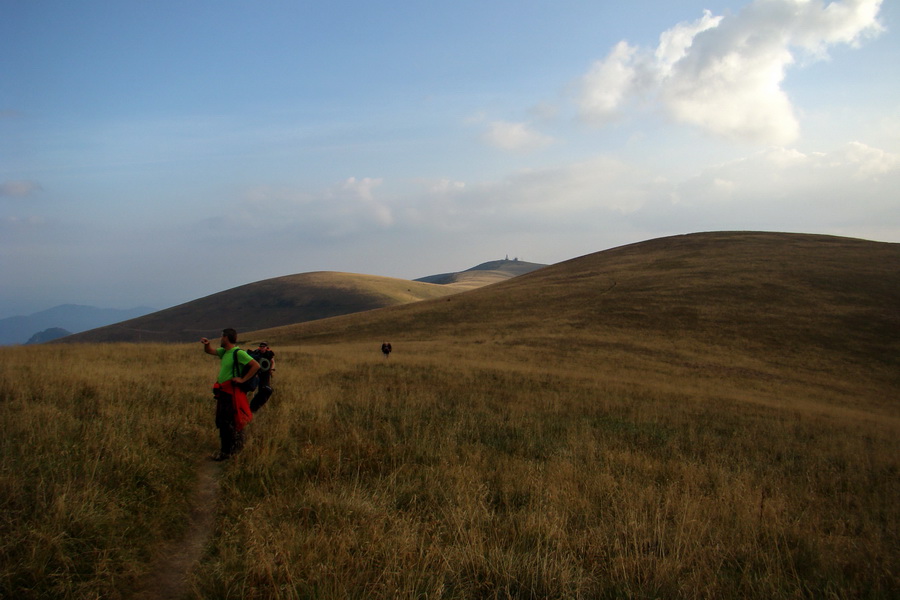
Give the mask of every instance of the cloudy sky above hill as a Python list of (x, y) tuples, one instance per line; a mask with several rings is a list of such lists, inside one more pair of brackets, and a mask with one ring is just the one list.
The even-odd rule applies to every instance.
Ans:
[(330, 270), (409, 278), (456, 270), (507, 256), (550, 264), (619, 245), (674, 234), (727, 229), (814, 232), (900, 243), (900, 2), (873, 0), (703, 0), (426, 2), (309, 1), (84, 2), (0, 0), (0, 311), (0, 318), (70, 303), (120, 308), (142, 305), (163, 308), (253, 281), (294, 273)]

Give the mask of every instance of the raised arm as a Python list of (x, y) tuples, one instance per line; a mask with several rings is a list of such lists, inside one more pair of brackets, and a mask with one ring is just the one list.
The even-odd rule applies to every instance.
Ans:
[(204, 345), (204, 351), (208, 354), (214, 355), (218, 355), (215, 349), (211, 347), (210, 341), (204, 337), (200, 339), (200, 343)]

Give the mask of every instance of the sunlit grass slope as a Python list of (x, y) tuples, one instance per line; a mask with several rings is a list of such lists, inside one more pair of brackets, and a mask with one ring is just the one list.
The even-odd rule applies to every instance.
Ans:
[(900, 358), (900, 245), (836, 237), (795, 234), (724, 232), (669, 237), (617, 248), (570, 260), (484, 288), (441, 299), (270, 330), (264, 335), (285, 342), (389, 337), (396, 340), (415, 340), (446, 336), (468, 341), (505, 340), (511, 344), (536, 344), (536, 348), (564, 352), (573, 345), (600, 343), (604, 339), (636, 344), (642, 339), (690, 342), (763, 354), (809, 353), (896, 370)]
[(294, 323), (445, 296), (461, 291), (450, 287), (386, 277), (332, 272), (313, 272), (268, 279), (224, 291), (168, 309), (135, 319), (67, 337), (64, 342), (165, 341), (191, 341), (230, 326), (243, 331)]

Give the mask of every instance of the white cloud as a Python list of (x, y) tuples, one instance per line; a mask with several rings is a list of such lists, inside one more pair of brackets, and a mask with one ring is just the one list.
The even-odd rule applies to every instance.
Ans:
[(786, 144), (798, 137), (799, 127), (791, 103), (781, 87), (786, 66), (794, 60), (787, 48), (778, 42), (747, 45), (747, 40), (723, 40), (727, 45), (712, 44), (708, 52), (703, 52), (702, 47), (672, 65), (671, 71), (661, 80), (660, 99), (676, 121), (698, 126), (718, 136), (760, 143)]
[(850, 223), (865, 224), (855, 235), (865, 237), (864, 231), (896, 221), (892, 214), (900, 210), (894, 189), (900, 188), (900, 156), (855, 141), (831, 152), (806, 153), (793, 149), (773, 146), (748, 157), (709, 167), (699, 175), (677, 182), (649, 169), (605, 155), (563, 166), (522, 170), (497, 181), (463, 182), (447, 178), (393, 183), (389, 192), (384, 181), (377, 178), (350, 178), (317, 192), (262, 187), (246, 194), (239, 226), (320, 240), (345, 240), (352, 236), (366, 236), (414, 231), (423, 236), (438, 232), (489, 236), (493, 233), (617, 231), (637, 225), (654, 235), (710, 229), (771, 229), (833, 232)]
[(582, 88), (579, 102), (582, 116), (590, 121), (604, 122), (616, 115), (623, 105), (637, 90), (642, 61), (637, 60), (638, 49), (623, 41), (618, 43), (606, 58), (596, 62), (582, 80)]
[(616, 236), (649, 237), (705, 230), (734, 229), (801, 231), (890, 240), (900, 236), (900, 200), (894, 191), (900, 188), (900, 156), (857, 142), (826, 152), (802, 152), (792, 148), (772, 147), (737, 160), (708, 167), (699, 175), (674, 182), (658, 173), (606, 155), (561, 167), (524, 170), (497, 181), (469, 182), (457, 185), (447, 180), (425, 182), (394, 205), (397, 227), (413, 227), (433, 235), (463, 235), (474, 245), (497, 236), (556, 236), (557, 243), (594, 252)]
[(771, 147), (741, 159), (710, 166), (696, 176), (676, 181), (646, 167), (606, 155), (561, 166), (522, 170), (496, 180), (464, 182), (450, 178), (387, 181), (380, 178), (350, 177), (319, 190), (262, 187), (246, 192), (225, 233), (246, 239), (264, 231), (272, 243), (304, 255), (316, 248), (389, 244), (415, 254), (414, 244), (448, 243), (454, 237), (468, 245), (488, 247), (494, 239), (541, 239), (561, 253), (597, 251), (613, 240), (624, 242), (676, 233), (724, 229), (803, 231), (893, 240), (900, 236), (900, 200), (894, 191), (900, 188), (900, 155), (857, 142), (826, 152), (804, 152), (793, 148)]
[(374, 202), (373, 194), (373, 190), (381, 185), (384, 181), (380, 178), (367, 178), (358, 179), (355, 177), (350, 177), (342, 184), (341, 189), (353, 195), (366, 202)]
[(463, 190), (466, 186), (465, 182), (455, 181), (446, 178), (442, 178), (436, 182), (431, 182), (428, 187), (430, 192), (440, 194), (444, 194), (456, 191)]
[(857, 141), (835, 151), (804, 154), (795, 150), (771, 148), (746, 158), (706, 169), (702, 174), (681, 183), (675, 191), (675, 199), (679, 205), (701, 207), (711, 211), (732, 210), (737, 218), (768, 219), (774, 224), (787, 217), (796, 222), (818, 223), (833, 227), (844, 221), (871, 221), (872, 226), (892, 210), (900, 210), (900, 202), (893, 191), (900, 182), (900, 156), (867, 146)]
[(503, 121), (495, 121), (489, 124), (487, 131), (484, 135), (484, 139), (488, 144), (501, 149), (513, 151), (524, 151), (533, 150), (553, 143), (552, 138), (535, 131), (526, 123), (518, 123)]
[(659, 180), (644, 170), (607, 156), (601, 156), (563, 167), (528, 170), (511, 176), (498, 190), (498, 195), (519, 210), (530, 210), (541, 218), (557, 216), (567, 217), (588, 212), (611, 212), (625, 214), (639, 210), (653, 195)]
[(744, 158), (706, 168), (700, 175), (675, 182), (647, 169), (605, 155), (561, 167), (524, 170), (501, 180), (452, 185), (448, 180), (422, 184), (420, 190), (409, 194), (404, 205), (394, 207), (398, 225), (434, 231), (462, 232), (472, 236), (539, 231), (543, 234), (565, 232), (569, 241), (591, 235), (610, 237), (623, 231), (646, 232), (647, 237), (713, 229), (750, 229), (817, 232), (888, 240), (900, 235), (900, 200), (894, 191), (900, 188), (900, 156), (855, 141), (831, 152), (805, 153), (792, 148), (771, 147)]
[(350, 177), (325, 189), (311, 191), (287, 187), (275, 187), (263, 185), (245, 190), (240, 197), (237, 210), (233, 212), (233, 226), (242, 230), (254, 229), (290, 231), (297, 235), (319, 237), (340, 238), (373, 228), (382, 229), (395, 223), (392, 211), (386, 202), (378, 198), (376, 191), (384, 182), (381, 178), (362, 178)]
[(397, 211), (398, 221), (414, 226), (472, 233), (477, 232), (486, 233), (506, 231), (563, 231), (592, 229), (601, 225), (604, 220), (636, 212), (657, 197), (664, 196), (665, 182), (642, 169), (610, 157), (602, 156), (561, 167), (522, 170), (501, 180), (461, 184), (443, 180), (431, 183), (422, 182), (421, 188), (410, 193), (411, 201)]
[(883, 30), (877, 19), (882, 0), (848, 0), (825, 3), (821, 0), (755, 0), (737, 15), (730, 17), (714, 16), (708, 11), (697, 21), (679, 24), (661, 34), (658, 46), (652, 51), (620, 42), (581, 79), (579, 104), (582, 116), (592, 121), (604, 122), (620, 114), (628, 104), (645, 97), (652, 97), (664, 107), (675, 121), (694, 125), (720, 137), (760, 143), (787, 144), (798, 137), (799, 125), (792, 104), (781, 86), (788, 68), (796, 63), (798, 54), (813, 60), (826, 59), (828, 47), (837, 44), (856, 45), (863, 37), (876, 35)]
[(382, 184), (385, 180), (366, 177), (359, 179), (350, 176), (341, 187), (341, 190), (349, 195), (333, 194), (333, 198), (346, 205), (349, 209), (345, 215), (352, 216), (349, 211), (354, 211), (358, 217), (369, 218), (380, 227), (386, 227), (394, 222), (394, 217), (387, 205), (375, 198), (374, 190)]
[(700, 33), (717, 27), (722, 20), (722, 16), (714, 17), (710, 11), (705, 10), (702, 18), (694, 23), (681, 23), (661, 34), (659, 44), (654, 53), (657, 67), (664, 77), (671, 72), (673, 66), (687, 55), (695, 37)]
[(793, 5), (793, 13), (789, 17), (794, 17), (795, 24), (791, 31), (791, 41), (798, 46), (823, 58), (827, 56), (827, 46), (840, 43), (846, 44), (857, 47), (861, 37), (873, 37), (884, 31), (883, 26), (876, 20), (883, 0), (845, 0), (841, 2), (831, 2), (825, 6), (818, 2), (812, 2), (808, 0), (795, 0), (788, 5)]
[(847, 164), (857, 168), (853, 175), (854, 179), (878, 178), (876, 176), (887, 174), (900, 168), (900, 156), (886, 152), (882, 150), (870, 147), (859, 142), (851, 142), (844, 150), (843, 156)]

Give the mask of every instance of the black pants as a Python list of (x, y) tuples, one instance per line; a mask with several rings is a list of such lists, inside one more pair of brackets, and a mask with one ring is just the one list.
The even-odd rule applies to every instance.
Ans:
[(220, 453), (227, 456), (235, 453), (240, 450), (243, 443), (243, 437), (242, 432), (236, 431), (234, 402), (233, 397), (229, 394), (216, 390), (215, 395), (217, 403), (216, 410), (216, 425), (219, 430), (220, 442)]
[(260, 385), (250, 404), (250, 410), (254, 413), (265, 404), (273, 393), (272, 387), (267, 385), (266, 386)]
[(254, 413), (268, 401), (273, 392), (273, 388), (271, 386), (271, 373), (265, 372), (260, 374), (260, 379), (259, 386), (250, 404), (251, 413)]

